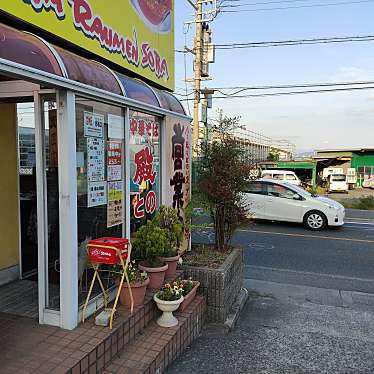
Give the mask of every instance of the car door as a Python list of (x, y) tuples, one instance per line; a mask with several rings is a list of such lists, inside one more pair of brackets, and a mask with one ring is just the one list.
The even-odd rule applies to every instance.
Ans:
[(266, 214), (268, 219), (283, 221), (296, 222), (302, 222), (303, 204), (303, 198), (293, 190), (281, 184), (272, 183), (268, 182), (266, 190), (267, 191), (266, 202)]
[(247, 211), (248, 211), (248, 215), (254, 218), (262, 219), (266, 219), (266, 210), (265, 208), (267, 196), (266, 195), (267, 193), (265, 183), (260, 181), (254, 181), (248, 183), (243, 195), (243, 202)]

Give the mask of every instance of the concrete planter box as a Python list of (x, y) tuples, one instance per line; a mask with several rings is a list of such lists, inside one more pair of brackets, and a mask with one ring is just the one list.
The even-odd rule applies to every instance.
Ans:
[(215, 269), (204, 267), (189, 266), (184, 264), (182, 266), (185, 278), (192, 277), (193, 280), (200, 282), (200, 291), (206, 296), (207, 302), (207, 322), (220, 323), (224, 323), (229, 315), (231, 309), (237, 298), (242, 287), (243, 279), (243, 250), (236, 247), (219, 268)]

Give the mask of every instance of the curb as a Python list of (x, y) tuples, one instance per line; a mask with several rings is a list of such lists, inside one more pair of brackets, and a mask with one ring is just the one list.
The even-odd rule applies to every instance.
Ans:
[(244, 307), (248, 299), (249, 293), (247, 289), (242, 287), (234, 304), (232, 308), (231, 312), (228, 316), (224, 324), (226, 328), (230, 331), (234, 328), (239, 318), (240, 314), (240, 313)]
[(374, 311), (374, 293), (368, 293), (335, 289), (331, 289), (297, 285), (284, 283), (279, 283), (246, 278), (244, 281), (246, 288), (264, 296), (270, 296), (280, 299), (293, 299), (300, 302), (310, 302), (323, 305), (350, 308), (364, 309), (368, 311)]

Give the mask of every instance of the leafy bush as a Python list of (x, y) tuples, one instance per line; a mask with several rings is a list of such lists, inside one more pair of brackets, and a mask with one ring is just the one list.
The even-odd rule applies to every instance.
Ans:
[(177, 210), (172, 207), (161, 205), (158, 213), (154, 219), (154, 223), (166, 231), (167, 240), (167, 244), (166, 249), (164, 255), (166, 257), (171, 257), (176, 256), (181, 242), (183, 238), (183, 225), (178, 216)]
[(141, 226), (135, 234), (135, 238), (133, 242), (133, 249), (137, 258), (147, 262), (150, 267), (157, 267), (163, 264), (158, 258), (164, 255), (167, 244), (167, 235), (165, 230), (156, 225), (156, 223), (148, 220), (146, 224)]

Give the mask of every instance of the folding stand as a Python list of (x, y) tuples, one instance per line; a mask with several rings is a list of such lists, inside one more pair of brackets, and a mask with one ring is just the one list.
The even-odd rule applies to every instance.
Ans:
[[(127, 283), (131, 301), (131, 315), (133, 311), (134, 302), (127, 271), (131, 256), (131, 244), (127, 239), (111, 238), (98, 238), (100, 239), (91, 240), (87, 245), (88, 258), (94, 270), (94, 275), (90, 285), (87, 297), (83, 308), (82, 319), (83, 323), (85, 320), (86, 310), (96, 279), (98, 280), (100, 286), (104, 296), (104, 303), (105, 311), (109, 313), (110, 311), (109, 328), (112, 329), (112, 324), (121, 290), (125, 279)], [(108, 308), (109, 299), (109, 295), (103, 284), (103, 283), (99, 274), (104, 271), (115, 274), (121, 274), (120, 281), (114, 303), (112, 308)], [(110, 270), (101, 270), (99, 267), (103, 265), (121, 265), (121, 272)]]

